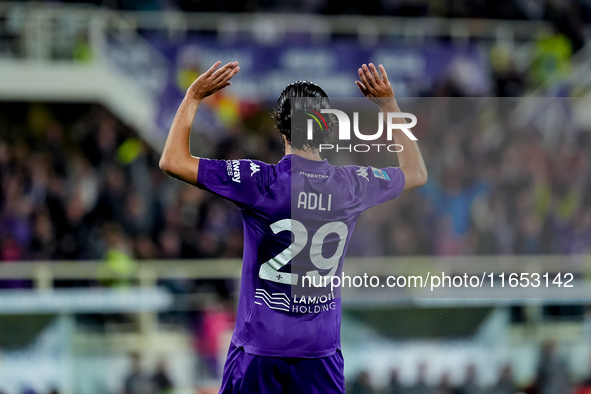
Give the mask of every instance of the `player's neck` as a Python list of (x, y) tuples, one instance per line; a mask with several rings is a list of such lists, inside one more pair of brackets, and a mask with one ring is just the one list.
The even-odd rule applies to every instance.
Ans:
[(324, 160), (320, 157), (318, 150), (317, 149), (303, 150), (297, 149), (293, 149), (290, 145), (286, 143), (285, 146), (285, 154), (288, 155), (288, 154), (297, 155), (310, 160), (320, 161)]

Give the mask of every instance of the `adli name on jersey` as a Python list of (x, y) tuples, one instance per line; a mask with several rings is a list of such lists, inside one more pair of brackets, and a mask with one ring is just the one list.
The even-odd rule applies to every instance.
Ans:
[(318, 194), (310, 192), (308, 193), (302, 191), (299, 193), (298, 198), (297, 208), (303, 208), (308, 210), (331, 211), (332, 194), (328, 194), (328, 197), (322, 194)]

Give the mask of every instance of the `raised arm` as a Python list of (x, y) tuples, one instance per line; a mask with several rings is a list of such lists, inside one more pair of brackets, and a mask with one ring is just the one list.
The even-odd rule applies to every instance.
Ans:
[(193, 185), (197, 184), (197, 176), (199, 164), (199, 159), (191, 155), (189, 145), (191, 128), (196, 112), (201, 101), (224, 87), (231, 85), (230, 80), (239, 70), (238, 62), (231, 62), (217, 69), (222, 62), (218, 61), (206, 72), (198, 77), (188, 89), (185, 96), (178, 109), (170, 129), (159, 164), (161, 170), (170, 176)]
[[(394, 93), (383, 66), (379, 65), (379, 72), (371, 62), (368, 66), (364, 64), (358, 71), (360, 81), (355, 82), (363, 94), (378, 105), (384, 114), (384, 119), (387, 119), (387, 112), (401, 112), (397, 103), (394, 97)], [(398, 154), (399, 168), (403, 171), (405, 178), (405, 184), (403, 192), (415, 189), (425, 184), (428, 178), (426, 167), (418, 146), (417, 142), (410, 139), (405, 135), (398, 138), (404, 139), (404, 143), (397, 142), (404, 147)], [(405, 118), (400, 118), (400, 122), (406, 122)]]

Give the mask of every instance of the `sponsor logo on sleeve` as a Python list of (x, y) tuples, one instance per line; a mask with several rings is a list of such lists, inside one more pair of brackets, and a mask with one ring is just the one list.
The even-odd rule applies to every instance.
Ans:
[(240, 176), (241, 178), (240, 169), (240, 162), (237, 160), (233, 160), (231, 161), (232, 163), (232, 181), (236, 182), (237, 183), (241, 183)]
[(387, 180), (391, 180), (391, 179), (387, 173), (387, 172), (381, 169), (376, 169), (378, 168), (371, 167), (373, 175), (377, 178)]

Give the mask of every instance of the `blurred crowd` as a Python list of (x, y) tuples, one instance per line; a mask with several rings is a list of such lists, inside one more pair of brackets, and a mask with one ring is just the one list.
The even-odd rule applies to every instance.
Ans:
[[(455, 0), (451, 1), (437, 0), (369, 0), (363, 3), (350, 0), (307, 0), (303, 1), (289, 0), (285, 1), (279, 0), (225, 0), (213, 2), (205, 0), (54, 0), (55, 2), (70, 3), (88, 3), (113, 8), (128, 10), (165, 10), (176, 9), (185, 11), (202, 12), (305, 12), (327, 14), (393, 15), (404, 16), (474, 17), (479, 18), (512, 19), (543, 19), (552, 20), (560, 14), (567, 13), (572, 16), (577, 16), (577, 21), (591, 21), (591, 7), (586, 0), (532, 0), (528, 1), (506, 0)], [(11, 0), (23, 2), (28, 0)]]
[[(141, 354), (137, 352), (130, 352), (128, 355), (128, 365), (127, 370), (119, 389), (113, 393), (120, 394), (171, 394), (175, 392), (175, 385), (168, 371), (169, 367), (165, 359), (158, 359), (152, 372), (147, 372), (145, 368), (144, 361)], [(19, 394), (60, 394), (61, 390), (53, 389), (49, 391), (41, 391), (27, 387), (23, 387), (23, 389), (19, 390)], [(1, 390), (0, 394), (5, 394)]]
[[(119, 272), (134, 271), (137, 260), (154, 259), (242, 257), (242, 221), (240, 211), (227, 202), (199, 189), (168, 178), (158, 167), (159, 155), (106, 110), (95, 106), (20, 104), (6, 104), (0, 115), (0, 126), (3, 131), (0, 143), (0, 260), (77, 260), (104, 259), (112, 270)], [(534, 106), (540, 110), (518, 127), (509, 108), (516, 103), (505, 98), (488, 101), (440, 97), (426, 99), (406, 108), (422, 120), (415, 130), (428, 165), (430, 177), (428, 184), (417, 191), (369, 211), (361, 219), (349, 250), (349, 255), (556, 254), (583, 254), (589, 252), (591, 240), (591, 184), (591, 134), (577, 125), (554, 127), (541, 115), (564, 105), (560, 101), (541, 100)], [(276, 164), (283, 154), (267, 106), (247, 109), (248, 115), (232, 117), (232, 125), (217, 133), (196, 132), (200, 156), (228, 159), (253, 158)], [(203, 119), (228, 110), (213, 102), (201, 109)], [(379, 155), (371, 165), (392, 165), (394, 161), (379, 163), (386, 155)], [(443, 88), (437, 93), (446, 97), (450, 93)]]
[(242, 248), (242, 227), (240, 212), (229, 208), (229, 204), (198, 189), (170, 179), (158, 169), (159, 155), (101, 107), (54, 106), (6, 104), (0, 116), (2, 135), (0, 142), (0, 260), (66, 259), (71, 260), (106, 259), (115, 271), (134, 270), (134, 259), (229, 257), (240, 257)]
[(478, 369), (475, 364), (468, 364), (458, 380), (455, 371), (442, 372), (435, 380), (429, 372), (428, 364), (424, 362), (418, 364), (415, 376), (411, 383), (403, 382), (397, 369), (391, 370), (388, 385), (382, 389), (376, 387), (369, 372), (364, 370), (359, 372), (356, 376), (348, 385), (347, 394), (514, 394), (518, 393), (527, 394), (586, 394), (591, 392), (591, 380), (587, 378), (580, 382), (573, 382), (568, 373), (566, 365), (559, 355), (553, 342), (547, 342), (541, 346), (536, 374), (530, 383), (523, 385), (518, 384), (513, 374), (512, 367), (507, 364), (498, 369), (496, 380), (489, 385), (482, 384)]
[(591, 250), (591, 171), (589, 160), (591, 149), (591, 135), (588, 129), (576, 125), (552, 126), (550, 118), (559, 114), (551, 110), (568, 106), (562, 99), (539, 99), (533, 106), (538, 109), (527, 116), (525, 107), (513, 112), (518, 101), (509, 99), (476, 100), (442, 97), (421, 100), (407, 109), (422, 121), (415, 129), (429, 170), (429, 183), (414, 193), (401, 196), (398, 200), (372, 209), (361, 220), (358, 231), (352, 241), (358, 248), (349, 248), (349, 253), (366, 254), (369, 249), (377, 255), (550, 254), (586, 254)]
[[(405, 384), (401, 382), (398, 370), (393, 369), (390, 374), (390, 378), (387, 387), (381, 390), (377, 389), (372, 382), (370, 375), (367, 371), (361, 371), (349, 385), (347, 390), (347, 394), (446, 394), (515, 394), (519, 391), (512, 375), (512, 371), (510, 366), (505, 366), (500, 370), (498, 379), (495, 383), (488, 387), (481, 385), (478, 378), (476, 367), (472, 364), (467, 366), (461, 383), (453, 383), (449, 373), (443, 373), (436, 383), (431, 383), (427, 377), (428, 369), (426, 364), (422, 363), (418, 365), (416, 376), (413, 383), (409, 384)], [(551, 394), (565, 394), (568, 392), (558, 391)]]
[(166, 362), (162, 359), (158, 361), (153, 373), (146, 372), (143, 367), (141, 354), (133, 352), (129, 354), (130, 369), (122, 384), (123, 388), (120, 394), (172, 394), (174, 391), (174, 385), (168, 371)]
[[(544, 20), (549, 22), (561, 33), (570, 39), (575, 52), (582, 47), (586, 35), (585, 26), (591, 22), (591, 4), (585, 0), (409, 0), (367, 0), (361, 3), (353, 0), (307, 0), (303, 1), (289, 0), (224, 0), (220, 1), (198, 0), (52, 0), (53, 2), (70, 3), (84, 3), (122, 10), (149, 11), (175, 10), (193, 12), (279, 12), (310, 13), (330, 15), (369, 15), (415, 17), (475, 18), (517, 20)], [(30, 0), (11, 0), (15, 2), (26, 2)]]

